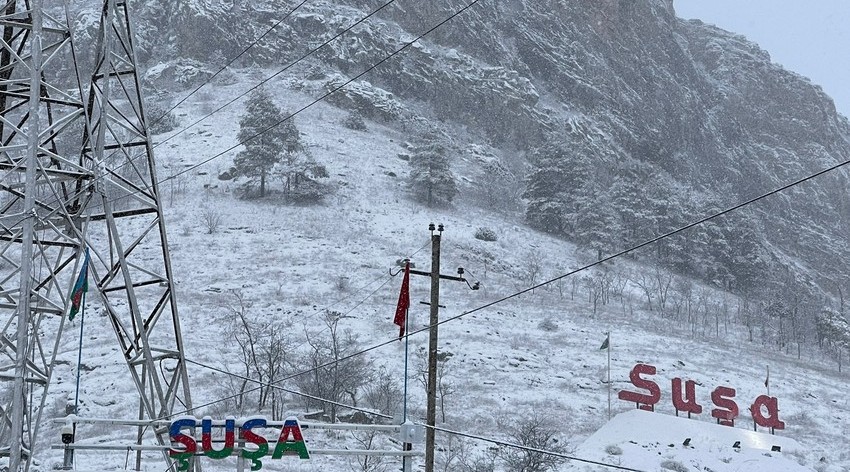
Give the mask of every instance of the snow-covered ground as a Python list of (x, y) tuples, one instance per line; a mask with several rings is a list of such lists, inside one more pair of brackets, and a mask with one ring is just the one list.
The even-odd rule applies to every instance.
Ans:
[[(217, 175), (229, 167), (236, 150), (161, 186), (188, 360), (226, 369), (233, 345), (221, 333), (230, 313), (224, 307), (238, 291), (254, 316), (289, 324), (299, 350), (306, 349), (305, 330), (318, 331), (322, 309), (343, 312), (340, 328), (351, 331), (364, 349), (397, 337), (392, 320), (401, 280), (388, 274), (398, 259), (411, 256), (419, 269), (429, 270), (429, 222), (445, 224), (442, 240), (442, 272), (451, 274), (460, 265), (483, 289), (471, 292), (463, 283), (444, 282), (441, 289), (442, 319), (458, 316), (588, 262), (571, 244), (527, 229), (518, 216), (480, 208), (472, 202), (475, 161), (461, 154), (453, 166), (462, 183), (460, 195), (451, 209), (430, 209), (412, 201), (405, 192), (406, 162), (398, 157), (410, 139), (399, 123), (391, 127), (367, 121), (368, 132), (352, 131), (339, 125), (348, 112), (321, 103), (298, 115), (295, 121), (316, 159), (327, 166), (337, 191), (318, 206), (289, 206), (272, 198), (256, 201), (236, 199), (232, 182), (218, 181)], [(696, 380), (699, 403), (710, 406), (710, 391), (719, 384), (736, 388), (741, 410), (740, 430), (749, 430), (748, 402), (764, 392), (765, 371), (770, 366), (770, 394), (777, 397), (786, 429), (777, 434), (799, 442), (800, 451), (782, 456), (822, 472), (850, 469), (850, 398), (847, 394), (848, 376), (810, 347), (804, 347), (801, 357), (747, 341), (742, 325), (734, 323), (734, 300), (727, 296), (727, 323), (704, 322), (695, 334), (683, 320), (649, 311), (634, 283), (595, 310), (579, 274), (440, 325), (440, 350), (453, 353), (444, 376), (453, 391), (445, 400), (446, 428), (501, 440), (508, 439), (505, 427), (537, 414), (550, 419), (574, 453), (612, 464), (621, 459), (579, 446), (608, 421), (607, 357), (600, 345), (610, 330), (613, 414), (629, 411), (635, 405), (616, 399), (617, 391), (632, 388), (628, 373), (638, 361), (656, 366), (662, 397), (656, 415), (673, 415), (668, 383), (675, 377)], [(139, 402), (106, 318), (99, 316), (93, 296), (84, 339), (80, 416), (136, 418)], [(240, 102), (156, 148), (160, 180), (233, 146), (243, 108)], [(79, 326), (74, 323), (65, 334), (52, 402), (57, 417), (73, 394)], [(221, 373), (189, 365), (194, 404), (205, 405), (199, 413), (222, 417), (226, 412), (214, 402), (225, 394), (227, 383)], [(696, 456), (675, 456), (689, 470), (751, 470), (744, 465), (752, 453), (705, 448), (695, 440)], [(238, 82), (195, 95), (177, 111), (184, 126), (244, 89), (257, 73), (238, 76)], [(264, 470), (339, 471), (356, 466), (350, 459), (317, 457), (306, 466), (288, 459), (266, 461)], [(80, 452), (78, 470), (120, 470), (134, 461), (126, 451), (110, 455)], [(429, 286), (426, 278), (411, 278), (411, 329), (427, 325)], [(267, 85), (281, 107), (292, 111), (311, 101), (315, 92), (292, 89), (285, 78)], [(377, 365), (384, 365), (401, 383), (404, 364), (403, 343), (390, 343), (367, 354)], [(78, 437), (92, 442), (135, 437), (135, 429), (81, 427)], [(320, 433), (306, 438), (315, 447), (354, 447), (351, 437), (341, 433)], [(417, 375), (410, 373), (410, 406), (414, 419), (424, 416), (425, 396)], [(632, 276), (646, 270), (624, 259), (607, 265), (606, 270)], [(714, 422), (708, 409), (682, 425), (679, 432)], [(161, 456), (147, 454), (143, 470), (166, 470)], [(487, 243), (473, 237), (478, 227), (492, 228), (499, 239)], [(426, 332), (410, 337), (411, 354), (428, 345)], [(444, 470), (457, 470), (446, 447), (436, 455)], [(43, 468), (61, 463), (60, 451), (44, 451)], [(303, 401), (292, 396), (285, 409), (296, 416), (304, 413)], [(53, 424), (42, 433), (42, 447), (59, 442)], [(484, 454), (493, 444), (472, 441), (467, 454)], [(232, 461), (205, 461), (206, 470), (232, 469)], [(220, 214), (221, 225), (210, 234), (204, 215)], [(721, 310), (723, 295), (706, 288), (703, 293)], [(638, 469), (660, 470), (647, 460)], [(398, 462), (386, 462), (385, 470), (397, 470)], [(621, 445), (624, 463), (632, 448)], [(590, 444), (608, 446), (611, 436)], [(446, 446), (449, 439), (441, 434), (437, 441)], [(650, 428), (667, 428), (648, 419)]]
[[(661, 464), (662, 468), (675, 471), (700, 470), (718, 472), (746, 471), (751, 472), (800, 472), (814, 470), (797, 464), (796, 459), (803, 455), (803, 449), (797, 442), (790, 438), (699, 422), (673, 416), (653, 413), (635, 409), (618, 415), (589, 438), (575, 451), (575, 455), (584, 459), (604, 463), (611, 463), (638, 470), (654, 470)], [(598, 466), (578, 465), (574, 461), (574, 470), (597, 470)]]

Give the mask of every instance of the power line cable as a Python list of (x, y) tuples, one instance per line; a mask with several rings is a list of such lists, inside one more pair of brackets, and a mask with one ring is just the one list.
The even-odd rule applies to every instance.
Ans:
[[(237, 101), (279, 75), (293, 67), (313, 54), (323, 47), (329, 44), (376, 14), (397, 0), (390, 0), (329, 39), (325, 41), (318, 46), (310, 50), (283, 68), (232, 99), (211, 112), (152, 146), (154, 149), (176, 137)], [(295, 113), (277, 123), (254, 136), (246, 140), (246, 142), (251, 140), (264, 133), (276, 127), (296, 114)], [(236, 146), (244, 144), (243, 141)]]
[[(216, 109), (168, 137), (164, 140), (152, 145), (152, 150), (195, 126), (228, 106), (277, 76), (288, 70), (320, 49), (367, 20), (397, 0), (390, 0), (384, 4), (316, 47), (312, 49), (298, 59)], [(162, 184), (213, 160), (254, 139), (276, 127), (317, 103), (370, 71), (433, 30), (442, 25), (444, 21), (374, 65), (353, 79), (346, 82), (295, 112), (256, 134), (196, 165), (158, 181), (157, 184)], [(110, 170), (112, 175), (129, 165), (134, 165), (135, 161), (144, 157), (140, 155), (136, 158), (128, 158), (128, 161)], [(79, 191), (80, 196), (88, 187), (107, 176), (103, 175), (93, 179), (90, 184)], [(135, 191), (121, 196), (122, 199), (141, 192)], [(445, 21), (453, 18), (456, 14)]]
[[(496, 439), (434, 426), (434, 430), (454, 435), (491, 443), (498, 445), (562, 458), (615, 469), (633, 472), (645, 472), (640, 470), (581, 458), (557, 452), (531, 447)], [(196, 365), (200, 367), (250, 382), (257, 383), (261, 387), (272, 388), (296, 395), (331, 404), (336, 406), (358, 411), (391, 420), (392, 416), (371, 410), (312, 395), (278, 386), (273, 383), (259, 381), (246, 376), (237, 374), (200, 362), (189, 359), (184, 359), (189, 363)], [(415, 423), (420, 426), (431, 427), (425, 424)]]
[(425, 424), (417, 423), (415, 424), (433, 429), (437, 431), (481, 441), (492, 443), (498, 445), (547, 455), (589, 464), (620, 470), (634, 472), (646, 472), (639, 469), (637, 469), (580, 458), (566, 454), (527, 446), (477, 435), (451, 430), (445, 428), (434, 426), (432, 427)]
[[(286, 392), (291, 394), (308, 398), (337, 406), (362, 412), (388, 419), (392, 419), (394, 417), (372, 410), (346, 404), (332, 400), (282, 387), (273, 383), (260, 381), (249, 377), (234, 373), (206, 364), (186, 358), (185, 361), (203, 368), (217, 372), (243, 380), (248, 382), (257, 383), (259, 388), (270, 388)], [(244, 393), (251, 393), (249, 391)]]
[(292, 15), (296, 11), (309, 0), (304, 0), (290, 10), (283, 18), (275, 23), (267, 30), (253, 41), (245, 48), (200, 85), (162, 114), (161, 116), (154, 120), (151, 126), (158, 123), (202, 88), (207, 85), (237, 60), (245, 54), (258, 43)]
[[(534, 290), (630, 253), (661, 240), (667, 238), (756, 202), (827, 173), (833, 171), (850, 164), (850, 160), (846, 160), (822, 170), (730, 207), (633, 246), (548, 280), (456, 315), (441, 320), (435, 324), (426, 326), (406, 333), (404, 337), (411, 336), (428, 331), (434, 326), (442, 325), (459, 319)], [(393, 338), (342, 357), (325, 363), (304, 371), (292, 374), (280, 380), (281, 382), (322, 369), (358, 356), (363, 355), (388, 345), (398, 342), (399, 338)], [(199, 406), (205, 407), (219, 402), (216, 401)]]
[[(300, 108), (286, 117), (276, 122), (242, 141), (238, 142), (234, 145), (200, 162), (166, 178), (159, 181), (160, 184), (173, 179), (185, 173), (189, 172), (230, 152), (242, 145), (266, 133), (325, 99), (336, 92), (370, 72), (408, 48), (418, 41), (444, 24), (450, 21), (470, 8), (481, 0), (474, 0), (450, 16), (416, 37), (380, 60), (348, 80)], [(392, 0), (383, 6), (385, 6), (395, 0)]]

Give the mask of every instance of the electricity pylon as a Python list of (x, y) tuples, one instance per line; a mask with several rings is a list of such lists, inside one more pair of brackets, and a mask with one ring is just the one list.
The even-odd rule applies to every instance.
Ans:
[[(70, 290), (86, 247), (91, 251), (89, 273), (140, 396), (139, 419), (167, 417), (175, 409), (192, 409), (173, 280), (152, 149), (148, 133), (131, 23), (126, 1), (104, 0), (90, 81), (85, 93), (66, 12), (45, 11), (41, 0), (8, 0), (0, 13), (0, 173), (0, 322), (3, 329), (0, 346), (0, 456), (8, 455), (11, 471), (28, 470), (70, 302)], [(168, 442), (168, 432), (160, 428), (151, 433), (158, 444)], [(64, 23), (52, 15), (65, 16)]]

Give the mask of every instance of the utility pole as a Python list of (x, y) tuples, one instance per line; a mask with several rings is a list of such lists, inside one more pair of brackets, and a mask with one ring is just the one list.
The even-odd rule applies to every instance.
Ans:
[(439, 225), (438, 233), (434, 234), (434, 225), (430, 224), (429, 229), (432, 233), (432, 253), (430, 303), (428, 363), (428, 370), (426, 420), (427, 426), (426, 435), (425, 472), (434, 472), (434, 463), (436, 412), (436, 391), (437, 369), (438, 337), (440, 271), (440, 254), (441, 234), (443, 230), (442, 224)]
[(431, 280), (428, 361), (426, 420), (425, 472), (434, 472), (434, 464), (436, 409), (437, 358), (438, 348), (439, 296), (440, 279), (465, 282), (473, 290), (478, 290), (479, 284), (470, 285), (468, 281), (463, 277), (464, 271), (462, 267), (457, 269), (458, 276), (440, 275), (440, 249), (441, 235), (444, 229), (442, 223), (436, 227), (437, 233), (435, 234), (435, 226), (432, 222), (428, 227), (431, 232), (432, 250), (432, 263), (430, 272), (419, 271), (411, 269), (409, 273), (413, 275), (429, 276)]

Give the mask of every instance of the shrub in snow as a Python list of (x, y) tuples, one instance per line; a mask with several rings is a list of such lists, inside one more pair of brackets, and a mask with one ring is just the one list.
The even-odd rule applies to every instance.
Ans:
[(689, 472), (689, 469), (685, 465), (678, 461), (667, 460), (660, 464), (661, 468), (669, 470), (676, 472)]
[(204, 225), (208, 234), (216, 234), (223, 218), (223, 215), (221, 211), (216, 208), (212, 207), (208, 207), (203, 210), (201, 216)]
[(492, 242), (497, 240), (497, 236), (494, 230), (487, 227), (478, 227), (474, 235), (475, 238), (484, 241)]
[(500, 451), (500, 455), (507, 471), (514, 472), (543, 472), (557, 469), (564, 459), (558, 456), (543, 453), (536, 450), (543, 450), (563, 454), (568, 452), (567, 445), (559, 441), (557, 436), (561, 428), (552, 421), (551, 417), (536, 412), (529, 418), (516, 424), (511, 424), (508, 441), (527, 448), (522, 449), (507, 447)]
[(236, 84), (239, 80), (234, 72), (228, 68), (223, 69), (225, 70), (220, 71), (214, 80), (214, 84), (224, 86)]
[(159, 102), (155, 101), (146, 104), (146, 114), (149, 131), (153, 134), (159, 134), (168, 132), (177, 128), (180, 124), (179, 120), (175, 114)]
[(550, 318), (546, 318), (538, 324), (538, 328), (544, 331), (551, 332), (556, 332), (559, 328), (558, 324)]
[(612, 445), (608, 445), (605, 450), (606, 453), (610, 455), (622, 455), (623, 453), (622, 449), (618, 446), (613, 444)]
[(357, 131), (368, 131), (367, 127), (362, 115), (357, 112), (350, 112), (342, 121), (343, 126), (349, 129)]

